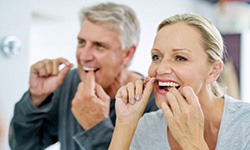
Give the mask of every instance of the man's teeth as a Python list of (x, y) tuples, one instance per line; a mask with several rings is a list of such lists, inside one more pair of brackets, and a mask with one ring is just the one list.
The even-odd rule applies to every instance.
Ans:
[(93, 71), (97, 69), (98, 68), (94, 68), (83, 66), (83, 70), (88, 71)]
[(174, 87), (178, 87), (181, 86), (177, 83), (173, 82), (160, 82), (159, 80), (158, 84), (159, 86), (163, 86)]

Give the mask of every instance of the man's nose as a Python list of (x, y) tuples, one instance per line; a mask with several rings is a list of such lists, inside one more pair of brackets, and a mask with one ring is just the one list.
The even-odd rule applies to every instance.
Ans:
[(90, 61), (94, 59), (95, 58), (94, 55), (94, 50), (90, 47), (86, 47), (79, 49), (80, 57), (80, 59), (82, 59), (84, 61)]

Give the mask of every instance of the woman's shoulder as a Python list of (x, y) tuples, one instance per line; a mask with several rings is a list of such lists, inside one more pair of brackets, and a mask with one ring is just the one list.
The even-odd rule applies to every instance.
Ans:
[[(248, 143), (250, 139), (249, 134), (250, 136), (250, 129), (249, 131), (250, 125), (250, 103), (247, 102), (242, 100), (236, 99), (227, 95), (225, 96), (224, 97), (225, 103), (223, 116), (220, 128), (219, 136), (218, 138), (217, 149), (229, 149), (227, 148), (234, 149), (240, 149), (239, 146), (242, 147), (240, 148), (244, 147), (249, 144)], [(245, 138), (244, 139), (244, 140), (241, 139)]]
[(250, 119), (250, 103), (242, 100), (236, 99), (227, 95), (224, 97), (225, 101), (224, 111), (223, 118), (227, 121), (225, 122), (230, 122), (234, 123), (239, 122), (244, 123), (242, 122), (247, 122), (248, 126), (250, 127), (250, 123), (249, 125)]
[(231, 110), (232, 111), (246, 111), (250, 113), (250, 102), (249, 102), (242, 100), (237, 99), (232, 97), (228, 95), (225, 95), (224, 98), (225, 102), (225, 106), (226, 108)]

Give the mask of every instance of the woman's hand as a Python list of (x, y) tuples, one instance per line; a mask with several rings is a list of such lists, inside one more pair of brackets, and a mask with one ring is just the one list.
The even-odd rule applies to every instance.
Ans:
[(153, 84), (155, 80), (155, 78), (151, 78), (150, 80), (146, 80), (148, 81), (144, 87), (144, 85), (143, 81), (139, 80), (135, 84), (131, 83), (129, 83), (125, 86), (121, 87), (118, 91), (116, 97), (116, 113), (117, 117), (116, 124), (113, 134), (112, 140), (110, 145), (109, 150), (125, 150), (129, 149), (136, 127), (140, 118), (144, 111), (149, 99), (151, 93), (153, 89)]
[(166, 95), (168, 100), (168, 104), (165, 102), (162, 103), (161, 108), (163, 111), (168, 124), (169, 129), (171, 133), (175, 139), (180, 145), (183, 149), (190, 149), (197, 148), (208, 149), (206, 142), (205, 143), (203, 132), (204, 134), (204, 118), (203, 114), (198, 98), (191, 87), (183, 87), (182, 89), (178, 90), (175, 88), (171, 88), (169, 91)]
[(116, 109), (117, 121), (122, 121), (120, 120), (131, 122), (131, 121), (134, 122), (136, 118), (138, 121), (139, 119), (143, 113), (148, 102), (150, 95), (152, 92), (153, 88), (153, 84), (155, 80), (155, 78), (148, 78), (146, 82), (144, 82), (141, 80), (137, 80), (135, 84), (131, 82), (124, 86), (119, 89), (116, 96)]

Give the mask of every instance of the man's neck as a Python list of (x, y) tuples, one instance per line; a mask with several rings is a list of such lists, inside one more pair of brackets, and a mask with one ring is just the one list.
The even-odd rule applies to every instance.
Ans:
[(115, 99), (115, 96), (119, 88), (126, 85), (127, 83), (131, 82), (135, 83), (137, 79), (142, 79), (142, 76), (140, 74), (126, 70), (127, 71), (122, 72), (119, 76), (115, 81), (115, 82), (111, 84), (111, 86), (106, 89), (105, 88), (106, 93), (110, 96), (111, 100)]

